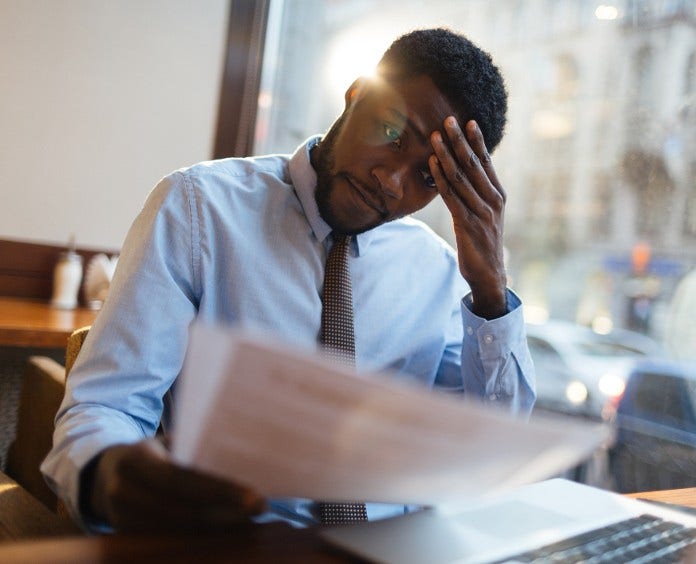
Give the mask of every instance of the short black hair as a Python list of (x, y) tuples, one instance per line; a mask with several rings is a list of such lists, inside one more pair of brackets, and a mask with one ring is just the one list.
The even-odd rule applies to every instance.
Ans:
[(404, 78), (422, 75), (428, 75), (447, 99), (457, 110), (461, 120), (476, 119), (488, 149), (491, 153), (502, 139), (506, 121), (507, 105), (507, 93), (502, 75), (493, 62), (491, 56), (462, 35), (444, 28), (414, 30), (396, 39), (383, 55), (377, 67), (377, 72), (385, 78)]

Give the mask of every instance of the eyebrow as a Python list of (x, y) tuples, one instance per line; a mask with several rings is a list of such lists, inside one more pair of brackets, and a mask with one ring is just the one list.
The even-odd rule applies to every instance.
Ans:
[(389, 112), (398, 120), (406, 124), (407, 128), (411, 130), (424, 146), (429, 144), (428, 136), (422, 132), (409, 117), (403, 114), (394, 108), (389, 108)]

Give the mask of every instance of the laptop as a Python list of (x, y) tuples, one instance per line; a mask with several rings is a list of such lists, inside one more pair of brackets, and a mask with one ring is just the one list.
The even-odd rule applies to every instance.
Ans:
[[(520, 487), (500, 496), (449, 506), (442, 506), (383, 520), (326, 528), (320, 534), (330, 543), (368, 560), (376, 562), (407, 564), (522, 562), (696, 562), (696, 515), (676, 510), (665, 506), (638, 500), (561, 478), (556, 478)], [(656, 556), (646, 556), (656, 543), (663, 543)]]

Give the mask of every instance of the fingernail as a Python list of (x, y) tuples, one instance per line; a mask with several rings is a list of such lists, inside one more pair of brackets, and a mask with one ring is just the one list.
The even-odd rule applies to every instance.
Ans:
[(434, 142), (438, 143), (442, 143), (442, 136), (440, 132), (439, 131), (435, 131), (432, 136)]
[(453, 128), (455, 127), (457, 123), (455, 118), (452, 116), (450, 116), (446, 118), (445, 123), (446, 126)]

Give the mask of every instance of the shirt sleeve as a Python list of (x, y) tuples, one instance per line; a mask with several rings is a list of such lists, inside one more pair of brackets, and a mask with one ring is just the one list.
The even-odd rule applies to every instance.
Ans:
[(193, 192), (186, 177), (179, 172), (161, 181), (152, 192), (130, 230), (123, 247), (107, 300), (92, 326), (66, 383), (65, 397), (57, 414), (52, 448), (41, 468), (48, 483), (66, 503), (73, 516), (80, 522), (78, 494), (80, 472), (91, 459), (108, 446), (121, 443), (132, 443), (155, 434), (163, 412), (163, 399), (181, 369), (188, 339), (188, 328), (197, 311), (196, 283), (197, 253), (196, 207)]
[(461, 302), (461, 319), (456, 323), (463, 323), (463, 337), (459, 355), (457, 350), (459, 343), (446, 347), (435, 385), (463, 392), (470, 397), (478, 398), (485, 403), (498, 405), (517, 415), (528, 416), (531, 412), (536, 398), (534, 366), (528, 348), (520, 298), (512, 290), (507, 290), (508, 313), (500, 318), (489, 320), (476, 316), (471, 310), (472, 302), (470, 293)]

